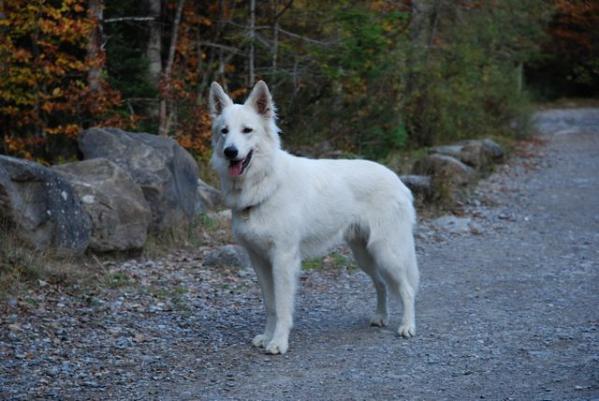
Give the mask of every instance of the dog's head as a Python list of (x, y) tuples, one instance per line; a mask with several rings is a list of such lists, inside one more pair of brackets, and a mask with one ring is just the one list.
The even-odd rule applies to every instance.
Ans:
[(263, 81), (259, 81), (254, 87), (244, 104), (235, 104), (218, 83), (213, 82), (210, 89), (209, 103), (212, 120), (212, 142), (213, 148), (212, 163), (214, 168), (222, 174), (226, 171), (229, 177), (242, 177), (255, 168), (259, 161), (279, 146), (278, 128), (275, 123), (276, 116), (275, 109), (268, 87)]

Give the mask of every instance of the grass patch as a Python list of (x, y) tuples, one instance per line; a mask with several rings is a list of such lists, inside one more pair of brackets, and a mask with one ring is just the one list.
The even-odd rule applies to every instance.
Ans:
[(344, 267), (351, 270), (353, 269), (357, 269), (357, 264), (356, 266), (354, 259), (350, 257), (338, 252), (332, 252), (332, 253), (322, 258), (316, 258), (304, 260), (302, 263), (303, 270), (333, 269), (339, 269)]
[(50, 285), (71, 286), (75, 284), (80, 285), (91, 285), (96, 282), (99, 273), (98, 264), (90, 260), (86, 262), (84, 257), (68, 257), (56, 255), (52, 252), (36, 250), (25, 241), (19, 238), (7, 224), (0, 224), (0, 301), (8, 297), (17, 295), (28, 289)]
[(221, 225), (219, 221), (215, 218), (205, 213), (201, 213), (197, 218), (197, 223), (203, 227), (203, 230), (209, 233), (213, 233), (220, 228)]
[(185, 297), (189, 291), (188, 288), (181, 286), (177, 286), (173, 288), (172, 288), (169, 293), (168, 295), (170, 299), (174, 306), (181, 307), (186, 305)]
[(314, 270), (319, 269), (323, 267), (322, 262), (322, 258), (315, 258), (313, 259), (309, 259), (305, 260), (302, 262), (302, 266), (303, 270)]
[[(118, 289), (134, 285), (134, 280), (125, 272), (113, 271), (102, 263), (107, 260), (133, 256), (132, 252), (104, 254), (99, 257), (93, 254), (71, 257), (60, 256), (50, 251), (36, 250), (26, 241), (19, 237), (8, 223), (0, 220), (0, 301), (23, 294), (27, 291), (50, 285), (67, 288), (71, 291), (92, 291), (98, 288)], [(230, 219), (218, 214), (202, 214), (188, 224), (166, 232), (149, 234), (143, 251), (134, 254), (151, 260), (165, 255), (176, 249), (195, 248), (206, 245), (218, 245), (232, 242)], [(174, 304), (179, 304), (183, 307), (184, 293), (168, 294)]]
[(403, 175), (410, 175), (412, 167), (415, 161), (425, 156), (428, 152), (429, 148), (423, 147), (421, 148), (408, 149), (390, 152), (381, 162), (382, 163), (398, 174)]
[(151, 259), (158, 257), (163, 256), (174, 249), (188, 248), (192, 247), (195, 248), (206, 245), (219, 245), (233, 242), (230, 224), (230, 220), (216, 214), (208, 214), (204, 213), (197, 216), (186, 224), (158, 233), (149, 233), (142, 253), (144, 257)]
[(106, 287), (114, 289), (125, 287), (131, 285), (132, 282), (130, 278), (125, 272), (110, 272), (104, 275), (102, 281), (103, 287)]

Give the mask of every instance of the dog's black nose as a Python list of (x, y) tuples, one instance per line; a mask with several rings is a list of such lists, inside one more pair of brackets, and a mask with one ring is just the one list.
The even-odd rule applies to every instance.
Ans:
[(238, 154), (238, 151), (236, 147), (232, 145), (230, 146), (229, 146), (224, 149), (224, 153), (227, 158), (231, 160), (236, 158)]

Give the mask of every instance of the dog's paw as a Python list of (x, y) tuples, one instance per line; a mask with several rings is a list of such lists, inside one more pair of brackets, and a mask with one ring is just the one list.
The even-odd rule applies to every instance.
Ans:
[(398, 332), (398, 334), (403, 337), (405, 338), (409, 338), (415, 336), (416, 332), (416, 329), (414, 325), (409, 325), (403, 324), (399, 327)]
[(275, 355), (276, 354), (281, 354), (281, 355), (286, 353), (288, 349), (288, 342), (286, 341), (282, 341), (272, 340), (266, 345), (265, 349), (266, 353)]
[(370, 326), (372, 326), (383, 327), (387, 325), (388, 321), (388, 319), (386, 315), (378, 314), (373, 315), (371, 319), (370, 320)]
[(269, 344), (269, 338), (264, 334), (259, 334), (261, 335), (256, 335), (252, 341), (252, 345), (259, 348), (265, 347), (268, 342)]

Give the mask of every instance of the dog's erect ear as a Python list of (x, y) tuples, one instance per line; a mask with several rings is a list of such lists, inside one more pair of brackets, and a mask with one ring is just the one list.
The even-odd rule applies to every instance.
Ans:
[(254, 108), (257, 113), (261, 115), (265, 118), (273, 118), (275, 115), (275, 109), (269, 89), (264, 81), (258, 81), (255, 85), (246, 101), (245, 100), (245, 105), (248, 105)]
[(226, 107), (233, 104), (233, 102), (230, 97), (226, 94), (221, 86), (217, 82), (213, 82), (210, 87), (209, 102), (210, 113), (212, 118), (218, 117)]

